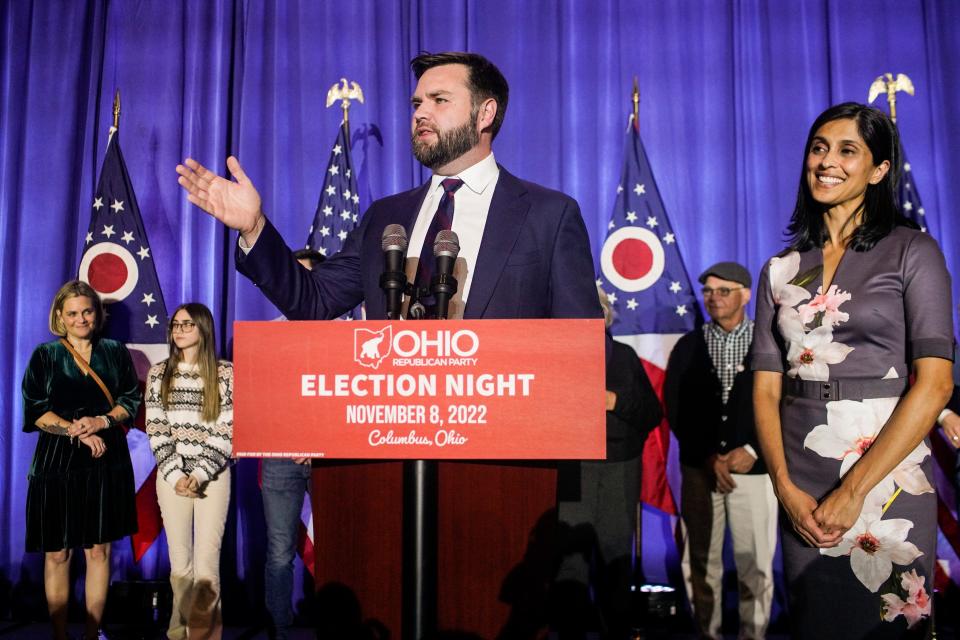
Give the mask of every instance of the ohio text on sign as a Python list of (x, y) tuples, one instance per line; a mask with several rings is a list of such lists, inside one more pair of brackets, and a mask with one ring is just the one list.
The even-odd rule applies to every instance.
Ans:
[(234, 455), (244, 457), (407, 458), (430, 459), (596, 459), (605, 457), (604, 333), (602, 320), (477, 320), (472, 321), (366, 322), (235, 322), (235, 396)]

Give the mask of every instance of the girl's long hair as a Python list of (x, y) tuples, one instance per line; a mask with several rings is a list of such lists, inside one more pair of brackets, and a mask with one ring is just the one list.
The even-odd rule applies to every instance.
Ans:
[(876, 108), (853, 102), (834, 105), (819, 115), (810, 128), (805, 145), (797, 200), (787, 231), (790, 249), (804, 251), (817, 247), (822, 248), (829, 237), (824, 219), (826, 207), (813, 199), (807, 180), (806, 164), (814, 136), (823, 125), (836, 120), (849, 119), (856, 121), (859, 133), (872, 154), (873, 164), (878, 167), (883, 161), (889, 161), (890, 167), (885, 177), (876, 185), (868, 184), (863, 202), (862, 223), (852, 234), (849, 246), (856, 251), (868, 251), (897, 226), (917, 226), (902, 215), (896, 196), (902, 165), (902, 154), (897, 127), (887, 115)]
[(169, 407), (169, 399), (173, 377), (183, 357), (183, 352), (176, 345), (173, 339), (172, 322), (180, 310), (186, 311), (199, 333), (198, 360), (199, 373), (203, 384), (202, 419), (207, 422), (215, 422), (220, 413), (220, 397), (218, 379), (218, 364), (215, 345), (215, 332), (212, 314), (206, 306), (200, 303), (185, 303), (177, 308), (171, 316), (168, 326), (168, 342), (170, 354), (162, 377), (160, 393), (162, 405), (166, 411)]

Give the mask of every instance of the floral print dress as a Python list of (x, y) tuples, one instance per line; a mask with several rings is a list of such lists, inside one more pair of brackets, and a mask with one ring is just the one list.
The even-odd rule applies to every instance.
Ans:
[[(929, 235), (899, 226), (867, 252), (845, 251), (828, 291), (822, 291), (822, 250), (794, 251), (770, 259), (759, 279), (755, 334), (751, 354), (752, 369), (784, 373), (784, 381), (780, 413), (785, 457), (792, 482), (819, 501), (826, 496), (872, 444), (907, 388), (912, 360), (925, 357), (953, 358), (953, 335), (950, 279), (939, 247)], [(869, 494), (858, 520), (836, 548), (820, 550), (806, 545), (784, 516), (781, 529), (791, 624), (794, 638), (880, 638), (927, 637), (932, 629), (931, 606), (936, 533), (936, 496), (933, 490), (929, 441), (924, 441)]]

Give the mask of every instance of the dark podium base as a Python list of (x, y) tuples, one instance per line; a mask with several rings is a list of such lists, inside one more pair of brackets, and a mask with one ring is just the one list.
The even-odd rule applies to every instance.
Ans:
[[(538, 629), (546, 623), (541, 618), (552, 565), (556, 491), (555, 465), (524, 462), (440, 462), (438, 471), (437, 544), (437, 630), (470, 633), (484, 638), (515, 637), (521, 629)], [(313, 488), (316, 572), (320, 611), (331, 611), (322, 603), (325, 585), (338, 584), (338, 594), (352, 593), (357, 608), (338, 606), (338, 612), (389, 630), (391, 637), (401, 638), (403, 610), (402, 588), (403, 546), (403, 462), (325, 462), (314, 470)]]

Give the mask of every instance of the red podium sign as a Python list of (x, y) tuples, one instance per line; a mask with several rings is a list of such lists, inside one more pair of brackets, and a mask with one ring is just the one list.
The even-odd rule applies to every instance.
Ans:
[(235, 322), (234, 455), (241, 457), (290, 457), (388, 459), (599, 459), (605, 457), (604, 333), (602, 320), (477, 320), (473, 321)]

